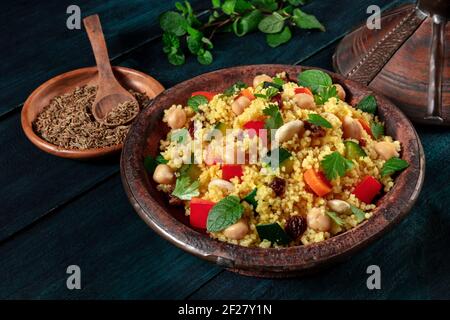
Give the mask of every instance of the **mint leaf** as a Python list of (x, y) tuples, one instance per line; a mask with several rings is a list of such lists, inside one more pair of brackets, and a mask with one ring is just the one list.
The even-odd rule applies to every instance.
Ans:
[(163, 31), (172, 33), (177, 36), (181, 36), (185, 34), (186, 32), (187, 23), (185, 18), (180, 14), (176, 12), (172, 11), (169, 11), (162, 14), (159, 19), (160, 25)]
[(309, 114), (308, 117), (308, 122), (315, 125), (327, 128), (332, 128), (332, 127), (331, 123), (321, 116), (317, 114)]
[(359, 223), (365, 219), (365, 212), (353, 205), (350, 205), (352, 214), (354, 214), (356, 218), (358, 223)]
[(301, 86), (310, 88), (314, 93), (318, 92), (319, 88), (324, 87), (328, 87), (332, 86), (332, 80), (330, 76), (326, 73), (322, 71), (318, 70), (308, 70), (301, 72), (298, 76), (298, 84)]
[(324, 159), (320, 162), (325, 172), (325, 174), (328, 180), (332, 180), (340, 176), (344, 176), (347, 170), (351, 169), (354, 165), (353, 162), (343, 157), (339, 152), (336, 151), (324, 157)]
[(320, 23), (314, 15), (311, 15), (304, 12), (298, 8), (296, 8), (293, 12), (293, 14), (292, 19), (296, 26), (302, 29), (318, 29), (322, 31), (325, 31), (325, 27)]
[(385, 162), (381, 170), (381, 175), (382, 177), (393, 174), (393, 173), (401, 171), (405, 169), (409, 166), (408, 162), (404, 160), (397, 157), (393, 157), (391, 158)]
[[(272, 87), (278, 90), (279, 91), (280, 91), (284, 88), (282, 86), (283, 84), (284, 83), (279, 84), (281, 83), (276, 83), (275, 81), (273, 82), (269, 82), (265, 81), (263, 84), (263, 88), (267, 89), (271, 87)], [(278, 79), (280, 79), (276, 81), (282, 81), (281, 79), (277, 78)]]
[(273, 11), (277, 10), (278, 6), (277, 1), (275, 0), (253, 0), (252, 3), (255, 7), (261, 10), (269, 12), (273, 12)]
[(251, 32), (255, 31), (258, 27), (259, 22), (260, 22), (263, 17), (263, 14), (258, 10), (253, 10), (247, 14), (242, 17), (237, 18), (233, 23), (233, 32), (234, 32), (236, 36), (241, 37)]
[(281, 32), (272, 34), (267, 34), (266, 37), (266, 41), (269, 46), (274, 48), (288, 42), (291, 38), (292, 34), (289, 27), (287, 25)]
[(180, 41), (178, 37), (172, 33), (164, 32), (162, 37), (163, 47), (163, 51), (167, 54), (171, 52), (172, 52), (172, 48), (174, 48), (176, 52), (177, 51), (176, 49), (180, 48)]
[(272, 15), (267, 16), (260, 21), (258, 25), (258, 29), (262, 32), (271, 34), (280, 32), (283, 28), (285, 22), (283, 17), (278, 13), (273, 11)]
[(285, 82), (284, 81), (284, 80), (278, 77), (274, 77), (273, 79), (273, 83), (281, 87), (279, 87), (279, 90), (281, 90), (284, 88), (282, 87)]
[(194, 96), (189, 98), (187, 102), (187, 105), (192, 108), (195, 112), (198, 112), (199, 110), (199, 106), (202, 105), (208, 104), (208, 99), (205, 97), (201, 95), (196, 95)]
[(343, 218), (342, 220), (336, 213), (331, 211), (327, 211), (326, 214), (339, 226), (343, 226), (344, 224)]
[(244, 82), (240, 81), (238, 81), (230, 87), (224, 90), (223, 95), (227, 96), (231, 96), (235, 94), (239, 91), (248, 87)]
[(225, 0), (221, 7), (223, 12), (228, 15), (230, 15), (234, 13), (234, 11), (236, 4), (236, 0)]
[(185, 61), (185, 57), (183, 53), (178, 49), (172, 46), (170, 54), (169, 52), (168, 55), (168, 61), (173, 65), (179, 65), (184, 64)]
[(207, 222), (207, 231), (212, 232), (217, 232), (223, 230), (229, 226), (237, 222), (241, 218), (244, 208), (240, 202), (239, 197), (231, 195), (226, 197), (218, 202), (216, 205), (214, 205), (208, 215)]
[(208, 50), (207, 50), (202, 49), (198, 52), (197, 59), (199, 63), (204, 65), (208, 65), (212, 63), (213, 59), (211, 52)]
[(199, 190), (198, 192), (199, 185), (199, 181), (195, 181), (191, 183), (190, 177), (186, 176), (181, 176), (176, 180), (176, 184), (173, 193), (172, 191), (172, 195), (182, 200), (191, 200), (192, 197), (195, 197), (199, 195)]
[(361, 110), (361, 111), (373, 114), (375, 114), (377, 109), (377, 103), (375, 98), (373, 95), (369, 95), (365, 97), (356, 105), (356, 108)]
[(255, 197), (257, 193), (257, 188), (255, 188), (248, 194), (243, 198), (243, 201), (245, 201), (251, 205), (252, 205), (254, 211), (256, 208), (258, 203), (257, 202), (255, 198)]
[(384, 135), (384, 126), (381, 124), (375, 123), (377, 122), (372, 122), (371, 126), (371, 130), (372, 134), (373, 135), (375, 139), (377, 139)]
[(264, 114), (270, 117), (265, 120), (265, 128), (268, 129), (277, 129), (283, 125), (283, 119), (278, 107), (274, 104), (270, 104), (269, 106), (264, 109), (263, 110), (263, 114)]

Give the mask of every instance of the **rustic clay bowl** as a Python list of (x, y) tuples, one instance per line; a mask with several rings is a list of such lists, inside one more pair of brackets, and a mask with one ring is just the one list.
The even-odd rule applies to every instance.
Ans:
[(349, 255), (380, 236), (407, 214), (416, 200), (421, 189), (424, 177), (425, 160), (421, 144), (417, 134), (410, 122), (400, 110), (384, 97), (355, 82), (349, 81), (334, 73), (329, 73), (335, 82), (340, 83), (346, 89), (348, 101), (353, 105), (364, 96), (370, 93), (375, 95), (379, 105), (378, 114), (386, 124), (386, 133), (401, 142), (403, 149), (402, 157), (411, 165), (396, 178), (396, 183), (392, 190), (382, 197), (374, 214), (371, 218), (353, 229), (323, 242), (310, 245), (276, 249), (246, 248), (213, 240), (205, 234), (191, 228), (181, 209), (169, 206), (164, 195), (157, 190), (154, 182), (147, 174), (143, 164), (144, 156), (150, 154), (154, 156), (159, 153), (158, 145), (161, 138), (165, 137), (168, 130), (162, 122), (163, 110), (174, 104), (185, 104), (191, 92), (203, 90), (220, 92), (239, 80), (251, 84), (254, 76), (261, 73), (272, 75), (285, 70), (293, 80), (303, 68), (299, 66), (275, 65), (251, 65), (220, 70), (202, 75), (181, 83), (159, 95), (154, 101), (152, 105), (141, 113), (133, 124), (124, 144), (121, 159), (121, 168), (122, 180), (127, 194), (134, 208), (144, 221), (161, 236), (184, 250), (204, 259), (218, 264), (230, 270), (249, 275), (269, 277), (285, 277), (301, 274), (333, 262)]
[[(57, 76), (47, 81), (37, 88), (32, 93), (27, 99), (22, 110), (21, 117), (22, 128), (30, 141), (41, 150), (60, 157), (76, 159), (85, 159), (102, 157), (119, 152), (122, 148), (122, 144), (108, 147), (82, 150), (70, 149), (66, 149), (52, 144), (42, 139), (33, 131), (32, 124), (37, 115), (47, 106), (52, 98), (72, 91), (77, 87), (85, 85), (96, 85), (98, 76), (97, 67), (88, 67), (71, 71)], [(141, 92), (145, 92), (151, 99), (164, 90), (163, 86), (160, 83), (150, 76), (135, 70), (123, 67), (113, 67), (114, 74), (119, 82), (126, 88)]]

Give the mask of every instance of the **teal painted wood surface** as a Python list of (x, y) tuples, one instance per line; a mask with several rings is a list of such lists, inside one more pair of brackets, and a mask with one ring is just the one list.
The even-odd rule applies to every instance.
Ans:
[[(18, 34), (13, 38), (8, 33), (0, 37), (10, 43), (3, 60), (9, 62), (1, 65), (0, 114), (8, 112), (0, 118), (0, 204), (0, 298), (177, 298), (311, 299), (316, 298), (448, 298), (450, 290), (449, 234), (450, 218), (445, 200), (449, 198), (450, 133), (448, 129), (418, 128), (427, 155), (427, 177), (421, 197), (410, 215), (387, 235), (350, 259), (318, 274), (299, 279), (275, 280), (249, 278), (230, 273), (183, 252), (159, 237), (140, 220), (127, 201), (119, 179), (117, 162), (80, 162), (55, 158), (38, 151), (25, 138), (20, 128), (18, 107), (30, 91), (42, 81), (62, 71), (92, 63), (87, 40), (83, 33), (70, 34), (56, 26), (65, 21), (59, 14), (66, 2), (44, 3), (34, 10), (29, 7), (9, 7), (0, 13), (3, 23), (9, 22), (7, 14), (16, 13), (24, 18), (15, 25)], [(299, 63), (331, 69), (331, 54), (338, 40), (356, 24), (364, 21), (368, 4), (378, 4), (384, 9), (406, 1), (342, 1), (330, 8), (331, 1), (312, 1), (305, 10), (316, 14), (328, 27), (327, 33), (303, 32), (287, 45), (276, 49), (269, 49), (260, 35), (251, 35), (242, 40), (224, 34), (217, 38), (214, 64), (203, 67), (190, 58), (185, 66), (178, 68), (170, 66), (162, 53), (155, 19), (164, 9), (173, 6), (168, 1), (123, 1), (91, 2), (80, 5), (87, 13), (100, 12), (115, 63), (139, 69), (156, 77), (167, 87), (203, 72), (233, 65), (256, 63)], [(378, 264), (382, 270), (382, 291), (368, 291), (365, 285), (365, 270), (369, 264)], [(78, 264), (82, 268), (83, 290), (67, 291), (65, 269), (70, 264)], [(24, 46), (23, 40), (32, 38), (34, 46)], [(11, 72), (13, 66), (21, 66), (16, 76)], [(53, 13), (41, 20), (43, 12)], [(51, 46), (55, 39), (60, 43), (56, 46)]]

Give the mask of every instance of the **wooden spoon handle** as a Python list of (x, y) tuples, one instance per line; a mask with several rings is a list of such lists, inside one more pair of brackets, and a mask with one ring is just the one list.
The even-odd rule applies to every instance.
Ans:
[(115, 80), (110, 63), (106, 44), (101, 25), (99, 17), (97, 14), (86, 17), (87, 18), (82, 19), (91, 44), (95, 58), (100, 80), (110, 80), (111, 82), (115, 82)]

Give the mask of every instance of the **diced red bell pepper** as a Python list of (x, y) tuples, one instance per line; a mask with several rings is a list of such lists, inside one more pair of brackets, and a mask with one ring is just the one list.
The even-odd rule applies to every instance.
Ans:
[(366, 121), (362, 119), (358, 119), (359, 122), (368, 135), (369, 135), (373, 138), (372, 130), (371, 129), (369, 125)]
[(313, 96), (313, 95), (310, 89), (306, 87), (298, 87), (300, 88), (295, 88), (294, 90), (295, 94), (304, 93), (309, 94), (309, 95)]
[(234, 177), (236, 177), (240, 178), (243, 174), (243, 169), (241, 165), (231, 164), (224, 164), (222, 167), (222, 179), (229, 181), (230, 180)]
[(354, 195), (360, 200), (367, 204), (370, 204), (378, 193), (380, 192), (382, 188), (382, 184), (372, 176), (366, 176), (355, 188), (353, 192)]
[(216, 94), (216, 93), (204, 91), (196, 91), (191, 94), (191, 97), (195, 96), (200, 95), (204, 96), (208, 101), (211, 101)]
[[(260, 136), (260, 130), (264, 129), (265, 123), (264, 121), (256, 120), (251, 120), (244, 124), (244, 129), (249, 130), (253, 129), (256, 133), (256, 135)], [(251, 131), (249, 131), (249, 136), (252, 138), (254, 135), (255, 134)]]
[(198, 198), (192, 198), (190, 202), (190, 222), (191, 226), (202, 229), (206, 229), (208, 215), (211, 209), (215, 204), (215, 203), (211, 201)]

